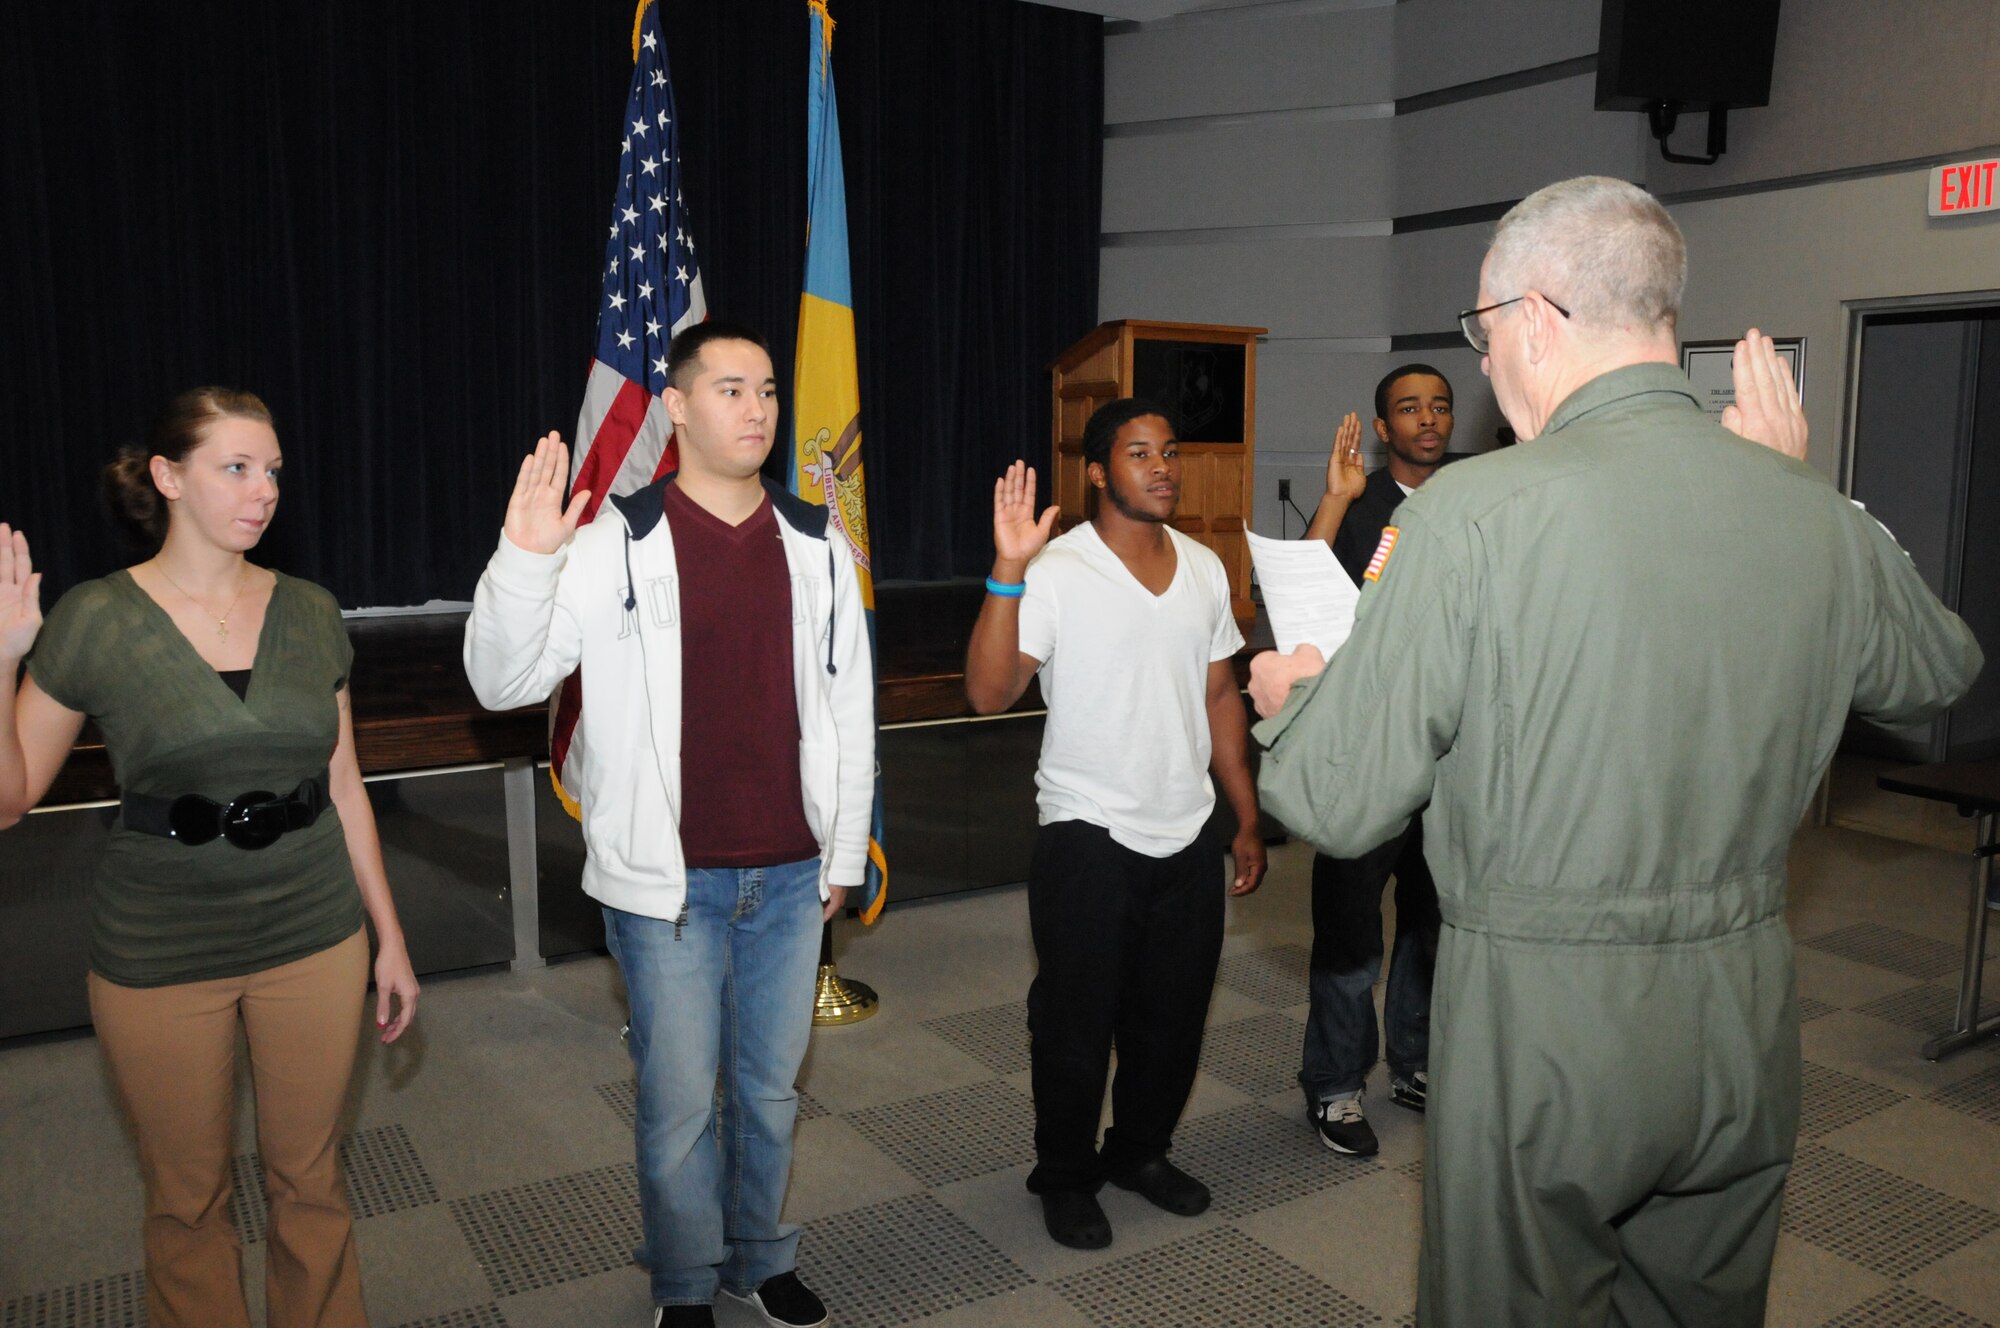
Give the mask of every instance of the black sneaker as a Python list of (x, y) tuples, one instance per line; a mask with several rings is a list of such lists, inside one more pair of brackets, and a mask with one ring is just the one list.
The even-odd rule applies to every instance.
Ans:
[(714, 1328), (715, 1322), (710, 1305), (677, 1304), (656, 1307), (652, 1323), (654, 1328)]
[(1398, 1105), (1420, 1113), (1426, 1110), (1428, 1083), (1427, 1071), (1419, 1070), (1408, 1076), (1392, 1075), (1390, 1089), (1391, 1100)]
[(823, 1301), (800, 1281), (795, 1271), (788, 1271), (767, 1279), (747, 1296), (723, 1290), (729, 1295), (756, 1310), (766, 1323), (776, 1328), (822, 1328), (829, 1323), (829, 1315)]
[(1377, 1137), (1366, 1119), (1361, 1106), (1361, 1090), (1351, 1094), (1323, 1101), (1308, 1113), (1325, 1147), (1339, 1153), (1358, 1157), (1375, 1155), (1379, 1149)]

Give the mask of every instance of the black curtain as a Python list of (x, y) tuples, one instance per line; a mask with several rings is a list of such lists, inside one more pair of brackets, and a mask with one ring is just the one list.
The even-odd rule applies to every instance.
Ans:
[[(630, 65), (631, 5), (624, 0), (373, 3), (299, 7), (213, 0), (169, 5), (5, 6), (0, 25), (0, 394), (11, 427), (0, 472), (0, 518), (27, 529), (55, 592), (128, 561), (97, 500), (96, 471), (173, 391), (207, 381), (249, 387), (271, 403), (286, 453), (285, 501), (258, 558), (326, 585), (350, 607), (466, 598), (491, 548), (519, 455), (542, 430), (572, 431), (594, 336), (597, 278)], [(977, 575), (989, 560), (990, 479), (1016, 454), (1047, 463), (1047, 361), (1095, 322), (1102, 86), (1100, 20), (1009, 0), (835, 0), (835, 62), (847, 173), (867, 470), (877, 576), (891, 580)], [(804, 0), (660, 0), (682, 122), (690, 207), (711, 312), (764, 328), (788, 386), (804, 255)]]

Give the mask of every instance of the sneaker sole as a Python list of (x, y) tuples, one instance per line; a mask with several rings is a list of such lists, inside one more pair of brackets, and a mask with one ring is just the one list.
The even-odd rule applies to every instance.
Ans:
[(1321, 1141), (1326, 1148), (1340, 1156), (1351, 1157), (1368, 1157), (1376, 1155), (1379, 1151), (1379, 1145), (1375, 1148), (1365, 1150), (1346, 1147), (1335, 1143), (1321, 1136)]
[(1375, 1147), (1364, 1149), (1350, 1147), (1337, 1143), (1324, 1134), (1315, 1123), (1314, 1132), (1323, 1146), (1341, 1156), (1363, 1157), (1372, 1156), (1379, 1152), (1379, 1140)]

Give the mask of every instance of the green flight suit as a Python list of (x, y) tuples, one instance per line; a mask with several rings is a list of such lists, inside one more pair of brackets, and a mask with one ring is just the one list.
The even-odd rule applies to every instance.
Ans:
[(1800, 1054), (1791, 946), (1782, 918), (1788, 844), (1851, 711), (1891, 725), (1930, 718), (1968, 690), (1983, 660), (1966, 626), (1937, 602), (1893, 538), (1807, 466), (1730, 434), (1701, 412), (1679, 370), (1657, 363), (1612, 370), (1575, 391), (1532, 442), (1442, 470), (1398, 509), (1396, 541), (1362, 598), (1352, 639), (1260, 726), (1262, 805), (1322, 852), (1350, 858), (1397, 833), (1420, 807), (1444, 923), (1435, 981), (1418, 1319), (1422, 1327), (1761, 1323), (1782, 1194), (1799, 1123)]

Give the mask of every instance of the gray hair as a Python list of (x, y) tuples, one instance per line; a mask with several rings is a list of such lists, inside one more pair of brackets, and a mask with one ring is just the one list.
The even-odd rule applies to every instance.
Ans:
[(1567, 309), (1578, 324), (1597, 329), (1637, 326), (1642, 331), (1676, 326), (1687, 272), (1685, 243), (1677, 225), (1657, 199), (1635, 184), (1604, 176), (1582, 176), (1549, 185), (1520, 201), (1499, 222), (1488, 254), (1487, 287), (1492, 298), (1511, 298), (1531, 288)]

